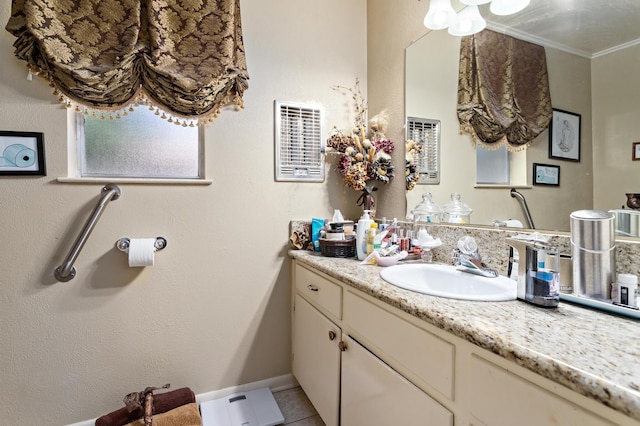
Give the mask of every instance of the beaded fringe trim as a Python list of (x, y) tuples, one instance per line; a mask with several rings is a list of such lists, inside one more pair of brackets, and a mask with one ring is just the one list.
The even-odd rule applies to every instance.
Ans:
[[(147, 106), (149, 110), (154, 111), (156, 116), (170, 123), (184, 127), (206, 126), (214, 122), (221, 112), (228, 107), (232, 107), (236, 111), (244, 108), (242, 100), (240, 96), (226, 96), (224, 106), (219, 107), (203, 116), (193, 118), (181, 116), (166, 110), (159, 106), (145, 95), (140, 89), (129, 104), (122, 106), (113, 108), (103, 107), (105, 108), (88, 107), (60, 92), (53, 83), (43, 76), (40, 76), (47, 81), (58, 101), (69, 109), (73, 108), (75, 112), (86, 116), (90, 116), (95, 119), (108, 120), (120, 119), (127, 116), (136, 108), (140, 106)], [(32, 81), (33, 75), (39, 75), (38, 72), (29, 69), (27, 79)]]

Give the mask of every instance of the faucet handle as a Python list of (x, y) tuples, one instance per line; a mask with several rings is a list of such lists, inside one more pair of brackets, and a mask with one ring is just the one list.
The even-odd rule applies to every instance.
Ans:
[(477, 244), (474, 238), (470, 236), (464, 236), (459, 239), (457, 243), (457, 247), (461, 253), (474, 257), (476, 259), (480, 260), (480, 257)]

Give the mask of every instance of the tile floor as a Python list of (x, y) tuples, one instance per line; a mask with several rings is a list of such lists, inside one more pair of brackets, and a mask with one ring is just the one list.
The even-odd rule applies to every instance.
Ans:
[(302, 389), (299, 387), (272, 393), (285, 419), (283, 425), (300, 426), (325, 426), (324, 423)]

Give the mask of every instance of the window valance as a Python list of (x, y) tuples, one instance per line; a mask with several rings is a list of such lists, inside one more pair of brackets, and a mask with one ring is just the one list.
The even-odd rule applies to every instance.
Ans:
[(13, 0), (11, 16), (5, 28), (17, 38), (14, 44), (16, 57), (26, 61), (30, 70), (46, 78), (61, 96), (61, 101), (92, 109), (116, 111), (137, 102), (149, 103), (175, 116), (206, 121), (218, 114), (223, 106), (230, 104), (242, 105), (242, 96), (249, 84), (242, 36), (239, 0)]
[(552, 109), (544, 47), (488, 30), (463, 38), (461, 42), (458, 93), (458, 116), (462, 132), (470, 133), (475, 142), (490, 150), (496, 149), (505, 144), (510, 151), (524, 149), (542, 132), (548, 127), (552, 116)]

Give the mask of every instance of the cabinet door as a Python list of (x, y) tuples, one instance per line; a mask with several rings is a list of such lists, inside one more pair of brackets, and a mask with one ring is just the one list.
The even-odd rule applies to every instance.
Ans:
[(296, 293), (294, 309), (293, 342), (293, 362), (292, 369), (294, 375), (327, 426), (338, 426), (338, 420), (340, 381), (340, 354), (339, 345), (341, 334), (341, 330), (321, 313)]
[(377, 426), (400, 425), (449, 426), (453, 425), (453, 414), (380, 360), (349, 336), (344, 335), (342, 340), (346, 342), (346, 349), (342, 354), (342, 391), (341, 426)]
[(471, 359), (469, 389), (473, 398), (470, 402), (469, 407), (473, 415), (487, 425), (504, 426), (518, 425), (525, 426), (569, 425), (574, 426), (612, 426), (612, 423), (540, 387), (474, 354)]

